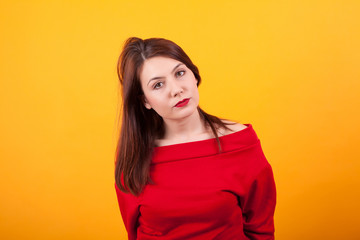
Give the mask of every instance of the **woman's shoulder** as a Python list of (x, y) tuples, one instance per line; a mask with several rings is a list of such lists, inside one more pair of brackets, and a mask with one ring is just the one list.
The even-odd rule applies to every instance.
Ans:
[(245, 125), (240, 123), (228, 120), (222, 120), (222, 121), (228, 129), (220, 128), (218, 131), (219, 136), (222, 136), (230, 134), (236, 132), (240, 131), (248, 127), (248, 126)]
[[(184, 141), (180, 141), (172, 139), (155, 139), (155, 146), (158, 147), (172, 145), (176, 144), (192, 142), (206, 140), (210, 139), (215, 137), (210, 127), (208, 127), (206, 131), (202, 133), (192, 137), (190, 140)], [(247, 126), (243, 124), (236, 122), (228, 120), (223, 120), (222, 118), (222, 122), (223, 122), (227, 128), (225, 128), (221, 127), (217, 129), (218, 137), (224, 136), (232, 133), (240, 131), (246, 128), (247, 128)]]

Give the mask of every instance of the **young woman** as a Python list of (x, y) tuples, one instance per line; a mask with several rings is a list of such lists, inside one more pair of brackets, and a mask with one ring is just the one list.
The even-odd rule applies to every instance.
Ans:
[(224, 120), (206, 113), (199, 106), (199, 98), (198, 87), (201, 81), (198, 69), (182, 49), (172, 41), (159, 38), (141, 39), (133, 37), (126, 41), (118, 63), (118, 74), (122, 87), (122, 125), (116, 154), (115, 185), (120, 211), (130, 240), (157, 239), (175, 239), (198, 240), (218, 239), (223, 240), (246, 239), (274, 239), (274, 223), (273, 218), (276, 201), (276, 192), (272, 169), (264, 155), (258, 138), (251, 124), (242, 124)]

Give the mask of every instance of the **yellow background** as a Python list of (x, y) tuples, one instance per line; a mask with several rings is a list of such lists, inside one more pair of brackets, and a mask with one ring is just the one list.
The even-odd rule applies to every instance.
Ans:
[(360, 34), (360, 2), (356, 0), (294, 1), (110, 1), (8, 1), (0, 2), (0, 108), (0, 177), (0, 239), (125, 239), (126, 235), (117, 204), (113, 179), (114, 154), (117, 136), (116, 118), (118, 98), (118, 84), (116, 74), (116, 61), (126, 38), (132, 36), (147, 37), (163, 37), (173, 40), (184, 49), (199, 68), (203, 81), (200, 87), (200, 105), (210, 113), (244, 123), (251, 123), (260, 138), (264, 152), (273, 167), (278, 191), (275, 219), (276, 239), (286, 240), (339, 239), (359, 239), (360, 156), (359, 152)]

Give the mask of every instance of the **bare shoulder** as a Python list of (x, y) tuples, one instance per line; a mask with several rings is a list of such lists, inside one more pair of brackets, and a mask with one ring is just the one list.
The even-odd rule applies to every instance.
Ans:
[(235, 122), (228, 120), (222, 120), (226, 125), (229, 129), (220, 129), (219, 132), (220, 135), (226, 135), (231, 133), (240, 131), (246, 128), (247, 128), (247, 126), (243, 124)]

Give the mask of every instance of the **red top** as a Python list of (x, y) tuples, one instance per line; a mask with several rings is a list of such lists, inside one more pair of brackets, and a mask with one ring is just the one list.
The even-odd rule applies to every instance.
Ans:
[(220, 154), (215, 139), (211, 139), (159, 147), (155, 147), (152, 163), (150, 169), (150, 176), (155, 184), (146, 186), (140, 196), (136, 197), (128, 193), (123, 193), (116, 187), (117, 196), (122, 217), (130, 240), (172, 239), (203, 240), (216, 239), (223, 240), (246, 239), (274, 239), (274, 225), (273, 218), (276, 201), (276, 192), (272, 169), (263, 153), (259, 140), (251, 124), (245, 124), (248, 128), (220, 137), (222, 150)]

